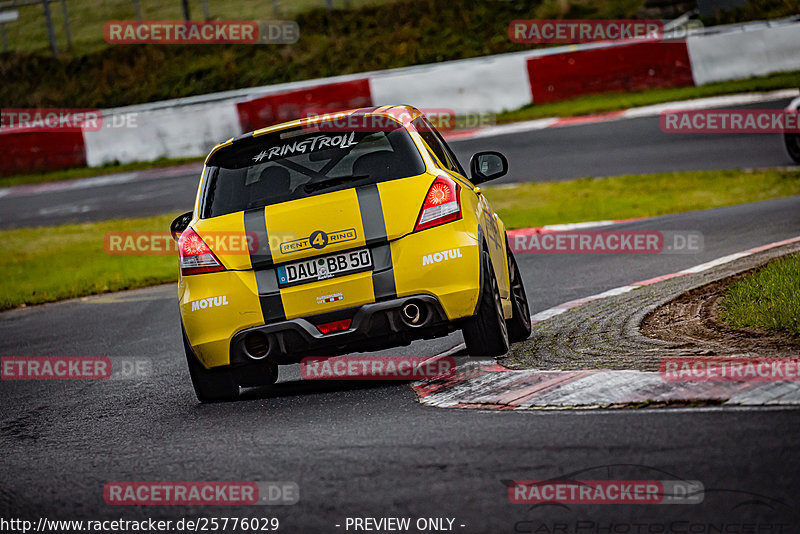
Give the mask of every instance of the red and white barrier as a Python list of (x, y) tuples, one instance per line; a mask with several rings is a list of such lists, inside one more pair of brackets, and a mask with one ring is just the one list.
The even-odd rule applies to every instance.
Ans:
[(115, 162), (126, 163), (137, 161), (151, 161), (161, 158), (199, 157), (207, 154), (211, 147), (223, 140), (239, 135), (241, 130), (236, 106), (231, 101), (211, 104), (201, 104), (179, 107), (131, 112), (122, 107), (103, 117), (107, 126), (113, 122), (112, 116), (130, 116), (123, 126), (116, 128), (107, 127), (95, 132), (84, 131), (87, 164), (93, 167)]
[(493, 112), (516, 109), (530, 103), (530, 88), (524, 65), (531, 52), (526, 52), (447, 62), (431, 65), (391, 70), (369, 77), (374, 105), (409, 104), (419, 108), (436, 109), (452, 109), (458, 114)]
[(2, 153), (0, 160), (0, 175), (10, 175), (49, 171), (77, 167), (87, 166), (86, 151), (83, 134), (79, 131), (26, 129), (0, 130), (0, 149)]
[[(364, 107), (406, 103), (421, 108), (448, 109), (460, 114), (503, 111), (532, 103), (550, 102), (589, 93), (690, 85), (800, 69), (800, 22), (768, 24), (760, 23), (732, 28), (715, 28), (713, 33), (689, 36), (687, 40), (630, 44), (596, 43), (544, 49), (338, 77), (255, 88), (105, 111), (103, 129), (81, 133), (0, 131), (0, 143), (6, 152), (0, 163), (0, 175), (117, 162), (149, 161), (160, 158), (201, 157), (217, 143), (251, 130), (300, 117), (307, 109)], [(127, 114), (135, 116), (135, 126), (129, 122), (117, 128), (109, 118)]]
[(305, 110), (344, 110), (372, 106), (372, 100), (369, 80), (365, 78), (356, 80), (327, 84), (284, 92), (280, 92), (243, 101), (236, 104), (241, 129), (247, 132), (303, 117)]
[(532, 101), (536, 103), (553, 102), (587, 94), (615, 91), (639, 91), (644, 89), (693, 85), (692, 71), (686, 46), (683, 41), (671, 42), (651, 42), (591, 49), (531, 58), (526, 62), (530, 81)]
[(695, 82), (699, 86), (707, 83), (765, 75), (778, 72), (800, 70), (800, 23), (773, 27), (766, 27), (737, 32), (692, 36), (686, 40)]

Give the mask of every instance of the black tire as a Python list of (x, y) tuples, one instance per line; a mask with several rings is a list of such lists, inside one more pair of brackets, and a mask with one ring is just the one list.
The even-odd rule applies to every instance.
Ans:
[(784, 133), (784, 137), (786, 149), (790, 156), (795, 162), (800, 163), (800, 134), (796, 133)]
[(483, 250), (481, 265), (482, 273), (481, 277), (482, 281), (477, 312), (474, 316), (466, 320), (463, 326), (462, 331), (468, 354), (472, 356), (499, 356), (505, 354), (509, 348), (508, 332), (502, 309), (498, 286), (493, 271), (489, 254)]
[(514, 256), (512, 252), (507, 250), (508, 260), (511, 296), (513, 313), (512, 318), (506, 321), (509, 340), (511, 342), (519, 342), (527, 339), (530, 335), (532, 330), (531, 325), (529, 305), (521, 274)]
[(230, 368), (226, 367), (217, 369), (207, 369), (199, 362), (190, 345), (184, 330), (183, 335), (184, 346), (191, 379), (197, 398), (201, 402), (216, 402), (237, 400), (239, 394), (239, 387), (234, 378)]

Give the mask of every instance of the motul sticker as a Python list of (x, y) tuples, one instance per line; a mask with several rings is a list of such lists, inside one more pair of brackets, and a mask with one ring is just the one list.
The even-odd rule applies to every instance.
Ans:
[(423, 256), (422, 261), (422, 266), (428, 265), (434, 263), (438, 263), (452, 259), (462, 258), (462, 253), (459, 247), (454, 249), (452, 249), (434, 253)]
[(224, 296), (212, 297), (191, 302), (192, 305), (191, 310), (196, 311), (209, 308), (223, 306), (228, 304), (227, 296), (223, 295)]

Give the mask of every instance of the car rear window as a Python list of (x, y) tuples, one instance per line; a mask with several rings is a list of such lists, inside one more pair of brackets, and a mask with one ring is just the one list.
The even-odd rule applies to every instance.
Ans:
[(422, 158), (407, 131), (399, 126), (395, 128), (376, 132), (349, 131), (323, 132), (299, 128), (242, 140), (216, 152), (209, 160), (202, 205), (201, 217), (207, 218), (358, 186), (418, 175), (424, 172), (425, 168)]

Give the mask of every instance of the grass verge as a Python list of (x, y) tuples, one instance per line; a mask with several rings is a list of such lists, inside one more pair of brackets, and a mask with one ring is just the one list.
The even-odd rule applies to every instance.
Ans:
[(176, 281), (178, 276), (177, 256), (173, 254), (163, 255), (109, 255), (104, 250), (104, 237), (107, 232), (168, 232), (169, 224), (177, 214), (137, 219), (131, 219), (67, 225), (43, 228), (31, 228), (0, 231), (0, 269), (4, 275), (0, 279), (0, 310), (24, 305), (37, 304), (87, 295), (142, 287)]
[[(657, 215), (717, 207), (796, 195), (800, 195), (800, 172), (767, 170), (750, 172), (736, 171), (713, 171), (625, 176), (605, 179), (584, 179), (562, 182), (536, 183), (484, 188), (484, 192), (510, 229), (548, 224)], [(112, 231), (165, 232), (175, 214), (146, 218), (66, 225), (47, 228), (0, 230), (0, 269), (5, 274), (0, 280), (0, 310), (92, 294), (135, 288), (176, 281), (177, 277), (177, 260), (175, 255), (108, 255), (104, 248), (104, 235)]]
[(795, 336), (800, 336), (800, 255), (793, 255), (773, 261), (754, 273), (734, 283), (728, 288), (720, 305), (721, 318), (734, 328), (752, 327), (764, 330), (786, 332)]
[[(68, 19), (70, 26), (72, 49), (66, 49), (66, 31), (64, 25), (63, 10), (53, 6), (51, 12), (58, 48), (62, 55), (77, 56), (105, 49), (110, 46), (103, 39), (105, 21), (114, 20), (136, 20), (135, 2), (128, 0), (69, 0), (68, 5)], [(257, 1), (251, 0), (226, 0), (222, 2), (207, 2), (210, 19), (261, 20), (275, 19), (294, 20), (302, 13), (326, 7), (326, 0)], [(49, 42), (41, 5), (35, 3), (16, 7), (20, 14), (19, 20), (6, 25), (7, 40), (11, 49), (19, 51), (49, 53)], [(143, 20), (183, 20), (182, 2), (177, 1), (141, 2), (138, 8)], [(356, 9), (366, 6), (377, 6), (394, 0), (333, 0), (333, 6), (337, 13), (347, 13), (346, 9)], [(204, 9), (202, 0), (187, 0), (193, 20), (204, 19)]]
[(637, 92), (607, 93), (588, 95), (558, 102), (535, 105), (530, 104), (516, 110), (500, 112), (496, 117), (497, 123), (506, 123), (550, 117), (567, 117), (622, 110), (667, 102), (685, 100), (730, 94), (778, 90), (783, 89), (800, 87), (800, 70), (747, 79), (712, 83), (703, 86), (645, 90)]

